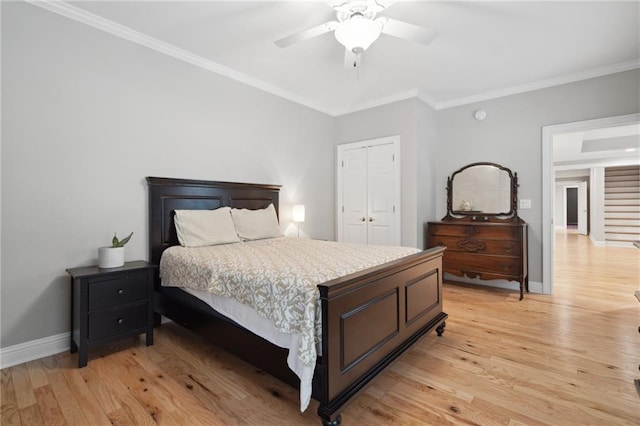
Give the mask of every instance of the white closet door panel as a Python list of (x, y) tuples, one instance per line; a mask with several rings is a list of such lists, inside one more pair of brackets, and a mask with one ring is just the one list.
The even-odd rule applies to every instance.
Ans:
[(367, 151), (368, 157), (368, 215), (367, 220), (368, 226), (369, 244), (384, 245), (393, 245), (395, 241), (395, 220), (394, 203), (395, 197), (394, 190), (395, 186), (394, 151), (393, 143), (369, 147)]
[(342, 192), (343, 196), (342, 205), (344, 209), (343, 216), (343, 241), (348, 242), (367, 244), (367, 154), (366, 149), (358, 148), (345, 150), (343, 160), (344, 164), (343, 169), (343, 173)]

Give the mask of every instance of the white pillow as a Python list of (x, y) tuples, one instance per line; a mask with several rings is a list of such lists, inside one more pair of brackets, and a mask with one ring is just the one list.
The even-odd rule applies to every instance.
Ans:
[(238, 236), (244, 240), (253, 240), (277, 237), (282, 235), (278, 223), (276, 212), (272, 203), (267, 208), (258, 210), (238, 209), (232, 209), (231, 214)]
[(213, 210), (175, 210), (175, 224), (179, 243), (183, 246), (188, 247), (197, 247), (230, 243), (240, 242), (230, 213), (231, 209), (228, 207), (223, 207)]

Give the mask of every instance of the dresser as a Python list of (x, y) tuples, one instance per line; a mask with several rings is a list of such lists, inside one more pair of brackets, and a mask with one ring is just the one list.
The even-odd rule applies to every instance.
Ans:
[(443, 263), (444, 272), (459, 276), (464, 276), (486, 280), (500, 279), (520, 282), (520, 300), (522, 300), (524, 290), (528, 291), (528, 281), (527, 224), (521, 221), (481, 222), (460, 220), (454, 221), (429, 222), (427, 230), (427, 248), (444, 245), (447, 249), (444, 254)]
[(87, 365), (89, 348), (95, 345), (105, 343), (125, 337), (146, 333), (146, 346), (153, 345), (153, 285), (156, 266), (144, 261), (126, 262), (122, 267), (102, 269), (95, 266), (66, 269), (71, 278), (71, 352), (79, 352), (79, 368)]

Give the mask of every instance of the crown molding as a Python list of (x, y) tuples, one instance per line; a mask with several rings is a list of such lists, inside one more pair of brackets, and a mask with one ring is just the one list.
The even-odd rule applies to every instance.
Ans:
[(435, 110), (441, 110), (503, 97), (560, 85), (616, 73), (640, 68), (640, 60), (635, 60), (559, 77), (485, 93), (439, 102), (429, 94), (416, 88), (393, 95), (354, 105), (349, 108), (335, 109), (317, 103), (281, 88), (190, 52), (84, 10), (60, 0), (25, 0), (34, 5), (151, 49), (258, 89), (334, 117), (348, 114), (416, 97), (424, 102)]
[(162, 41), (72, 5), (60, 0), (25, 0), (31, 4), (127, 40), (191, 64), (280, 97), (329, 115), (336, 115), (323, 105), (319, 105), (293, 93), (220, 64), (168, 43)]
[(450, 108), (508, 96), (560, 85), (576, 82), (602, 76), (631, 70), (640, 68), (640, 59), (621, 63), (572, 74), (527, 84), (515, 86), (508, 88), (476, 95), (451, 100), (443, 102), (436, 102), (434, 108), (438, 110)]

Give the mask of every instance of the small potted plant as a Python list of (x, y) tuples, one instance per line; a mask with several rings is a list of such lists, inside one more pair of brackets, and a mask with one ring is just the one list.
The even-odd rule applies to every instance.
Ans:
[(99, 264), (99, 268), (112, 268), (124, 266), (124, 245), (129, 242), (133, 234), (133, 232), (128, 236), (120, 241), (117, 237), (117, 234), (114, 234), (111, 246), (101, 247), (98, 250)]

